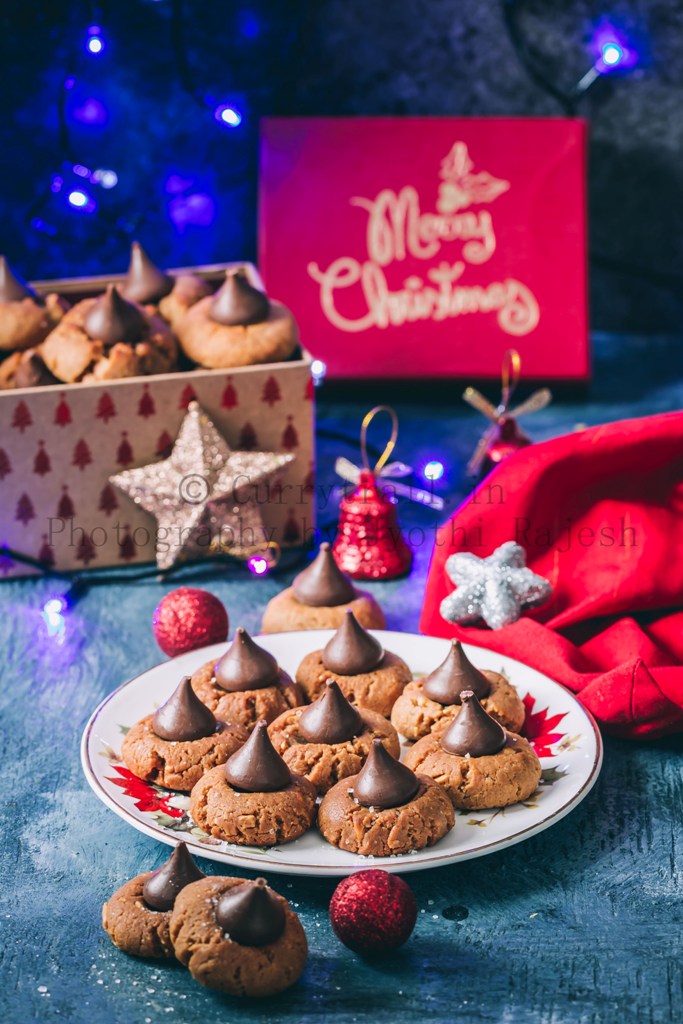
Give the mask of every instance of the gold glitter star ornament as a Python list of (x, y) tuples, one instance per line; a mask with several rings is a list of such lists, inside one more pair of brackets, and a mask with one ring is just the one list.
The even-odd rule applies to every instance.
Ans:
[(270, 540), (261, 516), (261, 505), (267, 504), (274, 479), (295, 459), (295, 455), (270, 452), (232, 451), (198, 402), (191, 402), (170, 456), (164, 460), (110, 476), (110, 482), (157, 519), (156, 558), (159, 569), (170, 568), (181, 560), (194, 558), (223, 550), (238, 557), (245, 557)]

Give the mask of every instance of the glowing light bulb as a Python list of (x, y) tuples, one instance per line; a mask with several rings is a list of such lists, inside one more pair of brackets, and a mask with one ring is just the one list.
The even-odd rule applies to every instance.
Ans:
[(260, 555), (258, 556), (252, 556), (248, 561), (247, 565), (251, 572), (259, 576), (264, 575), (268, 572), (270, 567), (267, 559)]
[(104, 40), (102, 36), (100, 27), (96, 25), (92, 25), (87, 29), (86, 49), (93, 55), (99, 55), (105, 48)]
[(236, 107), (230, 104), (222, 104), (216, 108), (214, 115), (216, 119), (220, 123), (232, 128), (237, 127), (242, 123), (242, 115)]
[(79, 189), (73, 189), (68, 194), (67, 198), (70, 205), (75, 209), (81, 210), (87, 213), (93, 213), (97, 205), (92, 197), (86, 191)]
[(65, 600), (62, 598), (50, 598), (44, 604), (41, 614), (47, 628), (48, 635), (52, 637), (64, 635), (65, 626), (64, 613), (67, 607)]
[(617, 43), (608, 43), (602, 46), (602, 62), (608, 67), (615, 67), (623, 61), (624, 55), (622, 48)]
[(108, 169), (95, 169), (90, 176), (90, 180), (94, 183), (105, 189), (115, 188), (118, 183), (118, 176), (115, 171)]
[(444, 474), (444, 464), (438, 460), (431, 460), (424, 465), (423, 474), (426, 480), (434, 482), (442, 478)]
[(320, 384), (325, 378), (327, 371), (326, 363), (319, 359), (314, 359), (311, 364), (311, 375), (315, 385)]

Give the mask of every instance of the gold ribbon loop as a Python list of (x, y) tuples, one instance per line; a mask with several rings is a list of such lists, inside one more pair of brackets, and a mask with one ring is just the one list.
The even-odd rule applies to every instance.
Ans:
[(521, 372), (521, 357), (518, 351), (514, 349), (509, 349), (504, 353), (501, 370), (502, 382), (502, 399), (501, 404), (506, 410), (509, 405), (510, 399), (519, 381)]
[(398, 418), (394, 409), (385, 405), (379, 405), (370, 410), (365, 416), (361, 424), (360, 445), (363, 465), (366, 470), (370, 470), (367, 446), (367, 430), (373, 419), (381, 412), (385, 412), (391, 417), (392, 425), (391, 436), (371, 473), (378, 474), (390, 458), (396, 444), (398, 433)]

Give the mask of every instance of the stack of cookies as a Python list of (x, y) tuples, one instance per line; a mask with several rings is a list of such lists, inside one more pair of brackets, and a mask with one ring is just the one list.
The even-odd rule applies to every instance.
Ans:
[(298, 329), (290, 312), (281, 304), (272, 300), (250, 280), (247, 268), (231, 268), (216, 293), (206, 281), (191, 273), (171, 275), (157, 267), (137, 242), (133, 242), (127, 275), (118, 285), (110, 284), (102, 294), (84, 298), (71, 306), (56, 293), (41, 297), (14, 273), (3, 256), (0, 263), (0, 389), (119, 379), (175, 371), (183, 357), (185, 363), (211, 369), (238, 367), (289, 359), (298, 348)]
[(233, 995), (257, 997), (279, 993), (294, 984), (304, 970), (308, 949), (306, 937), (298, 917), (283, 897), (268, 887), (262, 878), (250, 881), (228, 876), (205, 876), (198, 868), (184, 843), (179, 843), (170, 858), (155, 872), (147, 872), (128, 881), (111, 896), (102, 908), (102, 924), (114, 944), (124, 952), (145, 958), (179, 960), (203, 986)]
[[(208, 835), (231, 844), (268, 847), (296, 840), (316, 826), (325, 840), (342, 850), (366, 856), (388, 856), (408, 853), (437, 843), (455, 826), (455, 811), (498, 807), (525, 800), (538, 786), (541, 769), (535, 752), (519, 732), (524, 720), (524, 706), (513, 686), (500, 673), (480, 671), (471, 663), (459, 641), (453, 641), (443, 662), (427, 675), (414, 680), (409, 666), (362, 625), (356, 614), (383, 621), (381, 610), (369, 597), (355, 590), (324, 545), (314, 562), (267, 608), (265, 619), (276, 630), (291, 616), (301, 631), (302, 658), (293, 681), (275, 658), (239, 627), (226, 653), (182, 680), (164, 705), (129, 730), (121, 753), (128, 768), (139, 778), (190, 793), (190, 815)], [(306, 622), (335, 621), (338, 627), (323, 648), (306, 652)], [(401, 760), (400, 734), (412, 743)]]

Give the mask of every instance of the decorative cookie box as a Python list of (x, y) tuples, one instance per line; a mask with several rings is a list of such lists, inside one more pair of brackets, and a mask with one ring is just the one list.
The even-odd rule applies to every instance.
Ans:
[[(0, 544), (67, 570), (154, 561), (154, 519), (107, 482), (111, 474), (168, 456), (189, 403), (196, 398), (232, 448), (293, 453), (296, 457), (260, 509), (268, 537), (287, 547), (304, 542), (314, 525), (314, 394), (309, 355), (303, 351), (299, 359), (228, 370), (195, 370), (103, 382), (0, 391)], [(57, 291), (73, 301), (100, 292), (119, 276), (35, 283), (38, 292)], [(206, 280), (220, 282), (228, 266), (244, 265), (255, 284), (261, 282), (255, 267), (242, 263), (191, 269)], [(0, 557), (0, 577), (27, 575), (32, 568)]]

